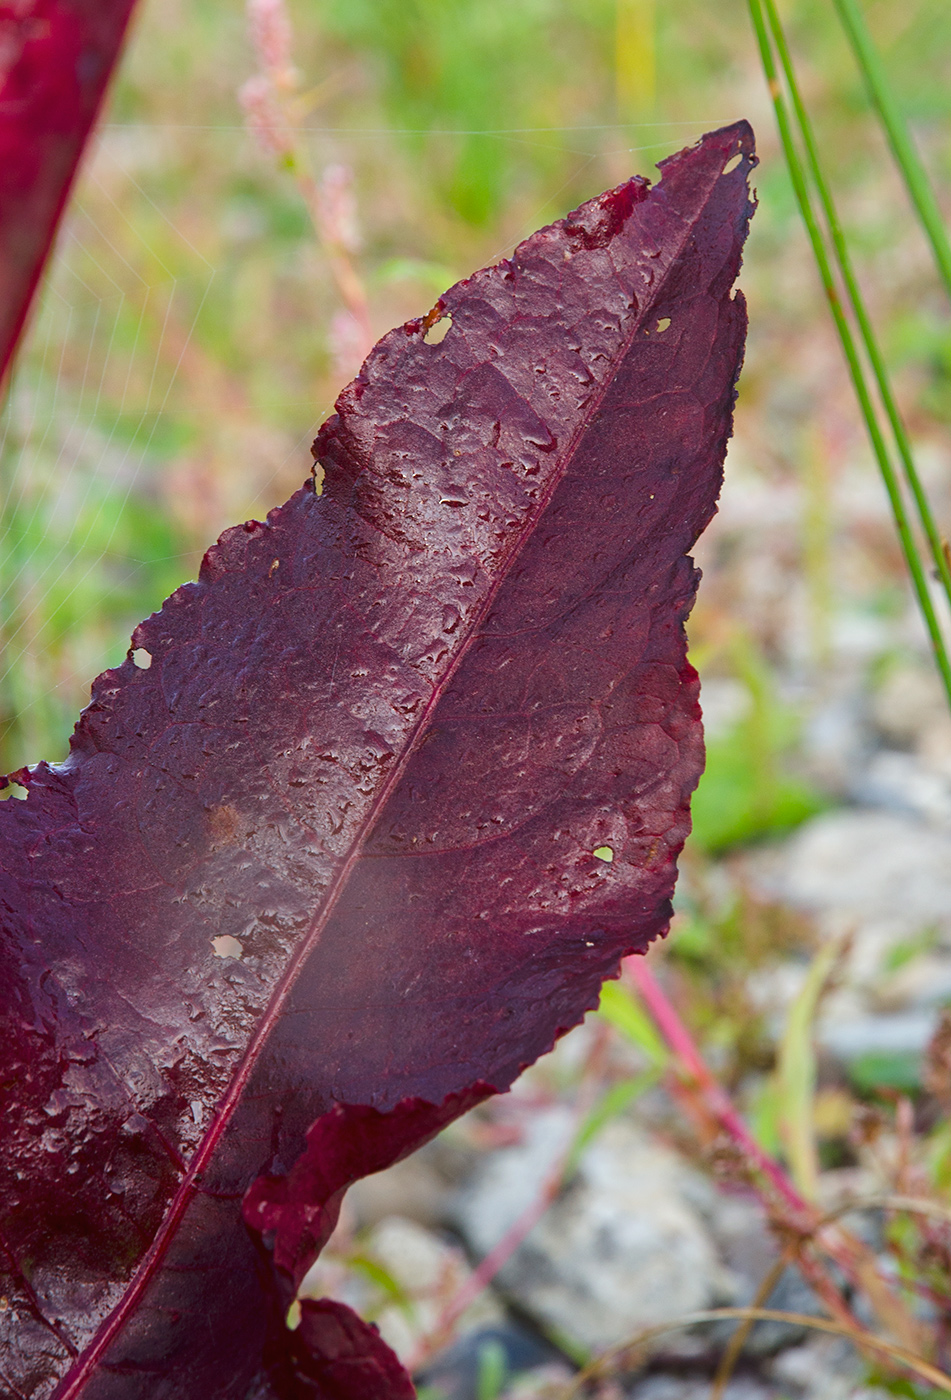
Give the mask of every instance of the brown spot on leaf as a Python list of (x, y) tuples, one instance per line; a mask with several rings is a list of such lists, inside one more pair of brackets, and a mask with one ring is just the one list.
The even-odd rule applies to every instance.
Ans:
[(238, 843), (244, 833), (240, 815), (236, 808), (229, 804), (222, 804), (211, 809), (209, 813), (209, 823), (212, 837), (211, 844), (213, 850), (221, 849)]

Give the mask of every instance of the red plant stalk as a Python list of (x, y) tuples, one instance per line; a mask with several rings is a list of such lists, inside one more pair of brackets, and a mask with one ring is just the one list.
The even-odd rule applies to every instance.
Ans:
[(559, 1159), (544, 1180), (540, 1191), (530, 1205), (506, 1232), (498, 1243), (484, 1258), (442, 1311), (429, 1334), (420, 1340), (415, 1353), (407, 1363), (407, 1370), (414, 1371), (431, 1355), (449, 1340), (454, 1325), (476, 1299), (492, 1282), (499, 1271), (516, 1251), (557, 1197), (562, 1184), (569, 1148)]
[[(859, 1330), (860, 1324), (819, 1259), (810, 1256), (803, 1248), (803, 1242), (812, 1234), (815, 1214), (800, 1196), (779, 1165), (755, 1141), (727, 1095), (702, 1058), (689, 1033), (642, 958), (635, 956), (625, 961), (625, 970), (636, 984), (644, 1002), (656, 1025), (678, 1062), (679, 1078), (673, 1082), (682, 1097), (681, 1107), (706, 1127), (712, 1121), (727, 1132), (740, 1149), (746, 1163), (759, 1169), (776, 1189), (785, 1205), (797, 1213), (797, 1218), (787, 1217), (780, 1210), (778, 1222), (785, 1232), (795, 1235), (795, 1257), (800, 1270), (833, 1316), (846, 1325)], [(776, 1202), (759, 1192), (771, 1216), (776, 1217)], [(754, 1171), (751, 1175), (755, 1187), (757, 1177)]]
[(703, 1091), (708, 1104), (717, 1120), (744, 1153), (768, 1179), (791, 1208), (808, 1216), (812, 1210), (794, 1187), (778, 1163), (757, 1144), (726, 1093), (703, 1060), (691, 1036), (650, 970), (645, 957), (636, 955), (623, 960), (624, 971), (635, 983), (645, 1006), (675, 1057)]
[(283, 0), (247, 0), (249, 34), (261, 71), (245, 83), (239, 95), (249, 128), (266, 151), (294, 177), (325, 254), (345, 310), (334, 319), (331, 335), (340, 369), (348, 372), (365, 358), (373, 343), (366, 290), (352, 258), (359, 244), (351, 170), (341, 165), (328, 166), (319, 182), (313, 177), (299, 144), (300, 125), (297, 71), (291, 63), (293, 32)]
[[(650, 969), (644, 955), (633, 955), (622, 962), (623, 971), (634, 983), (657, 1028), (673, 1054), (682, 1078), (692, 1080), (709, 1111), (755, 1170), (771, 1184), (794, 1214), (793, 1220), (776, 1222), (790, 1227), (801, 1239), (813, 1238), (856, 1285), (864, 1291), (882, 1322), (912, 1349), (928, 1350), (927, 1330), (912, 1317), (878, 1269), (873, 1252), (839, 1226), (821, 1228), (816, 1209), (801, 1197), (780, 1165), (758, 1145), (724, 1089), (710, 1071), (689, 1032)], [(864, 1330), (821, 1266), (800, 1249), (797, 1256), (802, 1270), (831, 1311), (851, 1327)], [(763, 1199), (768, 1210), (773, 1206), (769, 1199)]]

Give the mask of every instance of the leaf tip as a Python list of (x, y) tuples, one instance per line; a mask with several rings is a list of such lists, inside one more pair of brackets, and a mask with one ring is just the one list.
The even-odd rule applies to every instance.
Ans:
[(598, 249), (606, 246), (621, 232), (635, 207), (647, 197), (650, 191), (650, 181), (636, 174), (620, 185), (588, 201), (570, 213), (564, 220), (564, 229), (569, 239), (588, 249)]

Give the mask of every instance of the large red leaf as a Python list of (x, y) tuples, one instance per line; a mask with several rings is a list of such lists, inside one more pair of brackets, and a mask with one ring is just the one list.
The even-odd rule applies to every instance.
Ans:
[(0, 382), (17, 344), (83, 150), (118, 55), (135, 0), (0, 0)]
[(621, 957), (662, 934), (703, 751), (695, 675), (686, 661), (683, 625), (699, 578), (686, 553), (715, 509), (745, 329), (743, 298), (731, 292), (751, 211), (752, 134), (742, 122), (665, 161), (659, 186), (635, 178), (525, 241), (511, 258), (452, 288), (439, 305), (453, 323), (442, 343), (426, 343), (428, 317), (384, 336), (316, 441), (325, 489), (306, 486), (266, 520), (231, 529), (206, 555), (198, 583), (182, 587), (132, 637), (137, 654), (96, 680), (66, 763), (21, 772), (29, 800), (0, 803), (3, 1172), (0, 1184), (2, 1373), (9, 1395), (93, 1400), (273, 1396), (407, 1397), (410, 1385), (377, 1335), (339, 1305), (309, 1306), (293, 1334), (283, 1320), (295, 1287), (332, 1228), (346, 1184), (397, 1159), (488, 1093), (501, 1090), (591, 1006)]

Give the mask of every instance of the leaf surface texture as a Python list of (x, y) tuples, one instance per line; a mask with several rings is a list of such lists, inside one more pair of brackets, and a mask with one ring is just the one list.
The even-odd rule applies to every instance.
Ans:
[(696, 676), (686, 660), (684, 627), (699, 577), (687, 553), (715, 510), (745, 332), (745, 304), (732, 289), (751, 212), (752, 133), (742, 122), (665, 161), (657, 187), (637, 177), (528, 238), (509, 259), (451, 288), (433, 314), (452, 317), (441, 343), (426, 342), (432, 316), (397, 328), (379, 342), (314, 444), (324, 474), (267, 517), (229, 530), (206, 555), (200, 574), (136, 629), (127, 661), (97, 679), (64, 764), (21, 772), (29, 798), (0, 804), (0, 1008), (3, 1162), (0, 1184), (0, 1375), (9, 1395), (90, 1400), (412, 1396), (410, 1383), (374, 1332), (340, 1305), (311, 1305), (293, 1334), (284, 1319), (297, 1286), (332, 1229), (346, 1185), (406, 1154), (487, 1094), (500, 1091), (590, 1008), (622, 957), (663, 933), (703, 751)]

